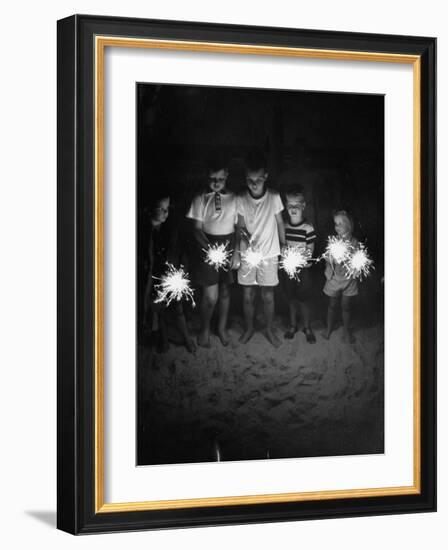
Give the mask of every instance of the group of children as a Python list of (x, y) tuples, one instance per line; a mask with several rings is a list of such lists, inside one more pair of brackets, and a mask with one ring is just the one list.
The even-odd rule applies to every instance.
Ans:
[[(288, 299), (289, 315), (288, 327), (284, 334), (284, 339), (293, 339), (298, 329), (298, 313), (300, 312), (306, 341), (311, 344), (317, 341), (311, 326), (310, 298), (313, 284), (311, 272), (316, 236), (313, 225), (305, 219), (306, 202), (303, 193), (299, 187), (289, 189), (285, 194), (283, 202), (278, 192), (268, 187), (268, 172), (262, 156), (254, 156), (246, 161), (246, 191), (239, 196), (227, 189), (228, 169), (223, 162), (209, 165), (207, 189), (193, 199), (186, 217), (193, 221), (195, 248), (193, 258), (189, 258), (189, 270), (193, 284), (201, 289), (200, 302), (200, 329), (196, 344), (207, 349), (211, 344), (211, 322), (214, 311), (218, 308), (217, 334), (223, 346), (227, 346), (230, 341), (227, 329), (230, 300), (230, 286), (236, 277), (243, 290), (244, 331), (240, 338), (240, 343), (248, 343), (255, 331), (255, 299), (258, 286), (260, 290), (264, 316), (264, 335), (275, 348), (282, 343), (273, 327), (275, 305), (274, 290), (279, 283), (279, 259), (286, 246), (309, 250), (310, 259), (297, 278), (290, 278), (280, 269), (280, 278)], [(155, 203), (150, 218), (149, 263), (145, 295), (145, 321), (150, 330), (157, 335), (156, 345), (161, 352), (168, 346), (164, 314), (164, 306), (155, 302), (154, 280), (162, 276), (167, 261), (177, 264), (184, 263), (179, 252), (173, 257), (172, 250), (179, 250), (173, 243), (173, 228), (163, 237), (169, 209), (169, 197), (163, 197)], [(328, 340), (334, 328), (339, 301), (341, 301), (344, 339), (352, 343), (353, 337), (350, 329), (352, 301), (358, 292), (356, 279), (348, 277), (342, 265), (326, 259), (325, 271), (326, 281), (323, 291), (328, 297), (327, 328), (323, 335)], [(358, 246), (353, 234), (353, 223), (347, 211), (336, 211), (334, 215), (334, 228), (337, 235)], [(229, 262), (219, 269), (205, 261), (206, 250), (215, 245), (225, 246), (228, 251)], [(188, 351), (195, 351), (196, 345), (189, 333), (181, 302), (177, 302), (175, 308), (178, 327)], [(249, 248), (260, 254), (262, 261), (255, 265), (249, 261), (246, 253)]]

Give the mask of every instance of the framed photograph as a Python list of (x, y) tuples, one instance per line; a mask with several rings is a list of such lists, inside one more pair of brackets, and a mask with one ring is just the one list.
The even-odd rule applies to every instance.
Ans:
[(436, 511), (436, 392), (435, 111), (436, 39), (430, 38), (74, 15), (58, 22), (58, 527), (72, 534)]

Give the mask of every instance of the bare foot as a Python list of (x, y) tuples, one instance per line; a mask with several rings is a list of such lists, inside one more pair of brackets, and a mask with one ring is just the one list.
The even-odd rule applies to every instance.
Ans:
[(243, 335), (239, 338), (240, 343), (245, 344), (251, 339), (254, 333), (254, 329), (253, 328), (249, 328), (251, 329), (246, 330)]
[(277, 336), (272, 330), (273, 329), (266, 328), (264, 332), (265, 335), (268, 341), (276, 348), (278, 348), (281, 344), (281, 342)]
[(346, 343), (353, 344), (357, 341), (356, 340), (354, 336), (351, 332), (352, 331), (345, 331), (343, 332), (342, 341)]
[(187, 338), (185, 341), (185, 345), (187, 350), (189, 353), (193, 353), (196, 352), (197, 348), (196, 344), (192, 338)]
[(296, 333), (297, 331), (297, 326), (291, 325), (290, 325), (288, 329), (284, 334), (284, 338), (287, 339), (292, 339)]
[(230, 338), (228, 332), (225, 330), (219, 330), (218, 332), (218, 336), (221, 342), (224, 347), (228, 346), (230, 342)]
[(199, 346), (206, 348), (210, 348), (211, 347), (210, 342), (210, 336), (209, 332), (201, 332), (198, 336), (197, 341)]
[(311, 328), (305, 327), (303, 330), (304, 335), (305, 333), (306, 340), (307, 342), (312, 344), (316, 343), (316, 338)]

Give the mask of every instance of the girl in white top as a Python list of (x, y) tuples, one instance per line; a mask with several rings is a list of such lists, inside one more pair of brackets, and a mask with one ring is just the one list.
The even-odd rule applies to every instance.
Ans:
[(200, 308), (201, 320), (201, 327), (198, 339), (198, 344), (203, 347), (210, 347), (210, 323), (216, 304), (219, 298), (219, 312), (218, 335), (222, 344), (226, 347), (230, 342), (227, 330), (227, 324), (230, 298), (229, 286), (233, 281), (233, 274), (231, 270), (237, 268), (237, 255), (233, 254), (230, 265), (217, 269), (207, 264), (204, 257), (206, 250), (213, 244), (224, 244), (229, 251), (233, 249), (235, 244), (235, 228), (237, 220), (237, 205), (236, 196), (226, 189), (228, 170), (221, 165), (212, 165), (208, 172), (208, 191), (199, 195), (193, 200), (187, 217), (194, 221), (194, 234), (199, 249), (194, 274), (196, 282), (203, 289)]

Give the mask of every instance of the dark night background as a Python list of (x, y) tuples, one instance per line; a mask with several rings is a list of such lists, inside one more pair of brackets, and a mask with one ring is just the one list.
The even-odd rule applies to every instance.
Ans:
[[(191, 222), (184, 217), (194, 195), (202, 190), (206, 177), (206, 158), (216, 150), (230, 158), (228, 187), (237, 192), (245, 189), (244, 157), (254, 150), (263, 151), (268, 162), (269, 186), (281, 191), (294, 182), (303, 188), (307, 204), (306, 216), (314, 225), (318, 236), (316, 255), (322, 252), (327, 236), (333, 233), (332, 211), (340, 207), (353, 213), (356, 237), (366, 243), (376, 267), (371, 276), (360, 285), (354, 316), (356, 346), (344, 346), (336, 333), (328, 343), (319, 338), (311, 350), (299, 337), (277, 350), (265, 348), (266, 342), (254, 340), (245, 346), (233, 345), (229, 357), (216, 340), (211, 350), (200, 350), (193, 356), (177, 344), (174, 330), (169, 354), (156, 354), (138, 330), (138, 405), (137, 464), (215, 461), (218, 447), (223, 460), (376, 453), (384, 451), (383, 348), (383, 292), (382, 288), (384, 237), (384, 96), (196, 86), (137, 84), (137, 183), (138, 281), (137, 304), (139, 329), (141, 320), (148, 213), (152, 199), (160, 194), (160, 189), (169, 189), (173, 206), (169, 221), (180, 229), (183, 251), (188, 255), (192, 241)], [(313, 326), (317, 335), (324, 324), (327, 303), (322, 291), (324, 280), (322, 263), (313, 267)], [(236, 282), (231, 293), (230, 327), (237, 336), (242, 329), (242, 297)], [(280, 286), (276, 290), (277, 329), (281, 336), (286, 325), (287, 305)], [(197, 312), (186, 307), (187, 319), (194, 337), (198, 325)]]

